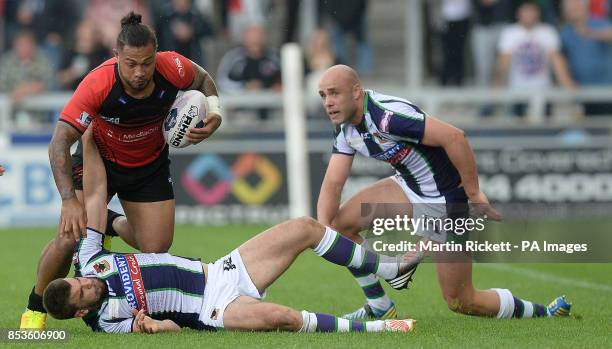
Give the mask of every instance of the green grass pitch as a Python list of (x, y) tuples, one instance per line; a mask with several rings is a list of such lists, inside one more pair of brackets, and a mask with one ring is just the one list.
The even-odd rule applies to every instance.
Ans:
[[(474, 268), (474, 283), (479, 288), (508, 287), (516, 296), (546, 304), (556, 296), (566, 294), (573, 303), (575, 316), (568, 318), (513, 320), (498, 320), (457, 315), (449, 311), (440, 295), (434, 265), (426, 264), (420, 267), (410, 290), (399, 292), (392, 290), (388, 293), (396, 303), (400, 315), (417, 319), (416, 331), (408, 334), (328, 334), (201, 332), (185, 330), (178, 334), (141, 335), (137, 334), (119, 335), (93, 333), (79, 320), (57, 321), (52, 319), (48, 320), (48, 328), (60, 328), (69, 331), (70, 339), (63, 343), (12, 344), (0, 341), (0, 346), (30, 347), (93, 348), (187, 348), (208, 347), (231, 348), (302, 348), (306, 347), (335, 348), (417, 348), (421, 347), (450, 348), (462, 347), (529, 348), (601, 348), (612, 347), (612, 264), (477, 264)], [(331, 264), (307, 251), (269, 290), (267, 300), (288, 305), (297, 309), (340, 314), (353, 310), (363, 302), (361, 291), (345, 269)], [(41, 249), (54, 234), (53, 228), (33, 229), (13, 229), (0, 230), (3, 242), (0, 257), (0, 328), (16, 328), (27, 301), (27, 296), (33, 284), (36, 264)], [(199, 227), (177, 225), (172, 254), (197, 257), (210, 261), (222, 256), (264, 228), (260, 226)], [(127, 246), (117, 239), (113, 240), (113, 250), (128, 251)]]

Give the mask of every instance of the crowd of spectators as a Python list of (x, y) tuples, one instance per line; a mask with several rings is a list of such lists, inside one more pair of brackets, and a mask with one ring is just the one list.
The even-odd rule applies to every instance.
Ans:
[[(473, 61), (474, 85), (481, 88), (502, 87), (519, 90), (542, 90), (556, 85), (566, 89), (573, 89), (585, 86), (612, 85), (612, 12), (610, 0), (428, 0), (427, 6), (430, 37), (440, 43), (441, 60), (433, 70), (441, 86), (466, 86), (470, 80), (466, 73), (467, 61)], [(612, 115), (612, 105), (605, 103), (586, 103), (584, 110), (587, 115)], [(515, 115), (523, 115), (526, 107), (520, 103), (512, 108)], [(488, 115), (491, 111), (490, 106), (483, 106), (481, 115)], [(471, 42), (471, 50), (467, 49)]]
[[(16, 103), (28, 96), (51, 90), (72, 91), (90, 70), (112, 56), (121, 17), (132, 9), (143, 15), (143, 20), (157, 32), (160, 50), (174, 50), (202, 65), (214, 75), (223, 93), (281, 89), (279, 47), (281, 43), (299, 40), (297, 33), (301, 7), (306, 2), (295, 0), (0, 0), (1, 30), (0, 42), (0, 93), (6, 93)], [(484, 88), (503, 86), (510, 88), (546, 88), (556, 84), (569, 89), (612, 84), (612, 33), (610, 0), (424, 0), (426, 17), (426, 39), (438, 45), (433, 73), (441, 86), (476, 86)], [(306, 83), (313, 88), (318, 75), (332, 64), (345, 63), (354, 65), (363, 76), (376, 78), (375, 56), (369, 36), (368, 14), (374, 2), (366, 0), (317, 0), (316, 27), (304, 44)], [(612, 114), (611, 105), (589, 103), (584, 106), (588, 114)], [(285, 20), (271, 28), (268, 22), (272, 8), (283, 5)], [(205, 40), (222, 42), (223, 51), (212, 55), (206, 52)], [(257, 110), (260, 119), (267, 119), (269, 110)], [(524, 106), (518, 105), (513, 109), (518, 116), (524, 112)], [(278, 40), (272, 42), (268, 39), (274, 30)], [(480, 114), (487, 115), (491, 109), (485, 105)]]

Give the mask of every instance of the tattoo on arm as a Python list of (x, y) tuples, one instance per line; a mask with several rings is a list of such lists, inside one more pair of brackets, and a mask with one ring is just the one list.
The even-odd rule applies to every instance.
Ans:
[(72, 177), (72, 162), (70, 152), (70, 147), (80, 136), (78, 131), (65, 123), (59, 122), (56, 127), (49, 148), (49, 156), (50, 164), (57, 188), (62, 200), (71, 199), (75, 194)]
[(187, 88), (190, 90), (197, 90), (201, 91), (204, 95), (208, 96), (213, 95), (218, 96), (218, 93), (216, 85), (214, 81), (208, 72), (198, 65), (192, 62), (195, 72), (195, 76), (192, 84)]

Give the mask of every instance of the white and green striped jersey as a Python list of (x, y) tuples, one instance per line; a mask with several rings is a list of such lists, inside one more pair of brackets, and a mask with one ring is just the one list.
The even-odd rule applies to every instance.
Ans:
[(171, 319), (180, 326), (198, 329), (212, 329), (202, 323), (199, 318), (203, 302), (205, 282), (201, 261), (176, 256), (166, 253), (137, 253), (133, 254), (113, 253), (103, 249), (103, 234), (88, 228), (86, 237), (82, 238), (76, 249), (73, 259), (77, 276), (96, 277), (104, 281), (109, 289), (99, 310), (88, 315), (84, 320), (94, 331), (112, 332), (119, 333), (132, 331), (132, 309), (144, 309), (150, 317), (158, 320)]
[(360, 124), (354, 125), (347, 123), (341, 125), (336, 128), (333, 152), (353, 156), (357, 151), (365, 156), (389, 163), (404, 179), (409, 187), (417, 194), (424, 197), (440, 197), (457, 188), (461, 181), (459, 173), (451, 162), (443, 148), (428, 146), (421, 144), (424, 133), (427, 116), (421, 109), (407, 100), (391, 96), (380, 94), (372, 90), (365, 90), (364, 103), (364, 116)]

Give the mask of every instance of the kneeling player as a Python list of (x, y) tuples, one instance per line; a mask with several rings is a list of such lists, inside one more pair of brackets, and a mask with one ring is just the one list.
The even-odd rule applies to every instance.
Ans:
[[(361, 204), (400, 204), (404, 209), (401, 214), (408, 217), (463, 218), (468, 215), (468, 200), (475, 204), (481, 213), (492, 219), (501, 219), (501, 215), (491, 206), (485, 194), (480, 190), (476, 165), (471, 147), (462, 131), (425, 113), (417, 106), (404, 99), (363, 89), (357, 73), (349, 66), (337, 65), (326, 70), (319, 82), (319, 94), (330, 120), (336, 127), (333, 151), (321, 188), (317, 207), (318, 219), (321, 223), (333, 227), (357, 243), (364, 241), (358, 232), (368, 228), (361, 216)], [(472, 259), (467, 253), (435, 253), (438, 278), (443, 297), (452, 311), (472, 315), (522, 318), (569, 314), (570, 305), (560, 296), (548, 307), (515, 297), (508, 289), (477, 290), (472, 283)], [(340, 207), (340, 195), (350, 173), (354, 155), (358, 153), (388, 163), (396, 170), (396, 175), (379, 181), (358, 192)], [(355, 311), (344, 316), (349, 319), (376, 318), (382, 319), (395, 317), (396, 309), (375, 276), (349, 268), (366, 295), (367, 303)], [(454, 236), (450, 233), (415, 229), (417, 233), (443, 243)]]
[(84, 192), (88, 223), (87, 236), (80, 241), (75, 257), (75, 268), (82, 277), (58, 279), (50, 283), (44, 291), (43, 301), (48, 313), (61, 320), (81, 316), (94, 330), (114, 333), (178, 331), (182, 326), (201, 330), (221, 328), (236, 330), (281, 330), (307, 332), (374, 332), (389, 331), (410, 332), (414, 325), (414, 320), (380, 320), (364, 322), (350, 321), (329, 315), (295, 310), (285, 306), (262, 302), (265, 291), (292, 263), (301, 252), (311, 247), (316, 254), (333, 263), (355, 268), (367, 273), (373, 273), (393, 284), (411, 274), (415, 265), (407, 255), (399, 258), (381, 256), (369, 251), (310, 218), (299, 218), (277, 225), (254, 237), (215, 263), (203, 264), (198, 261), (163, 253), (146, 253), (128, 254), (112, 253), (102, 248), (103, 234), (97, 232), (106, 225), (106, 182), (101, 161), (92, 139), (84, 136), (85, 154)]

